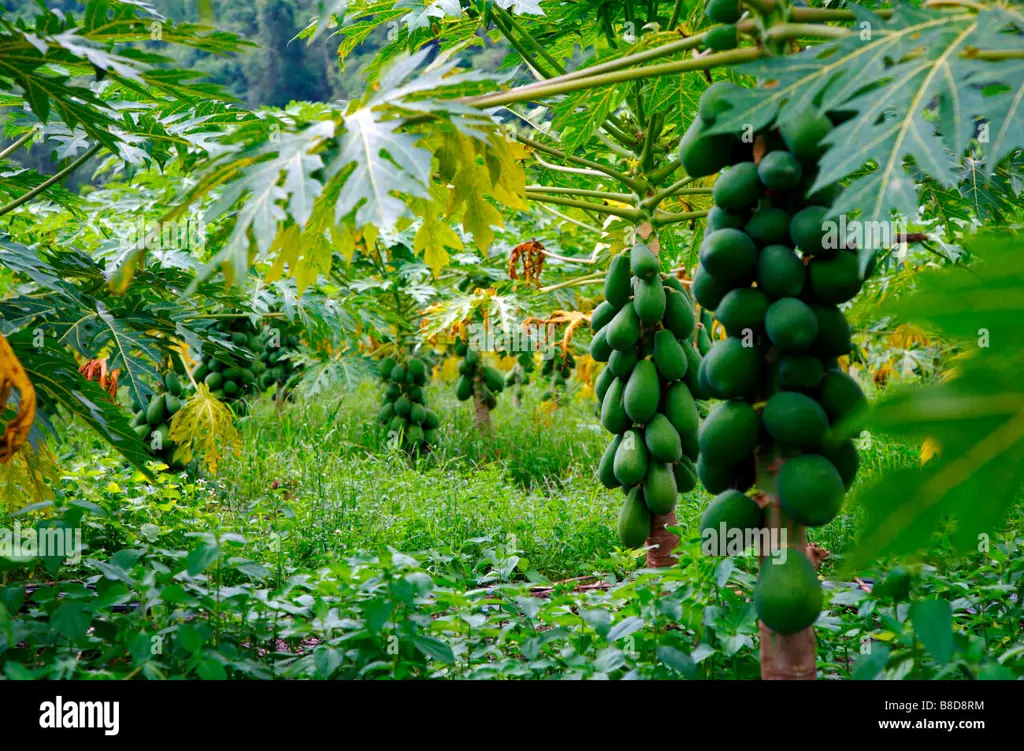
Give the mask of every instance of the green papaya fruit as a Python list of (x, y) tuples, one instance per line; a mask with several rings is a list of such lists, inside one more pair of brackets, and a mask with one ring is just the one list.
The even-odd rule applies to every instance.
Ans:
[(736, 23), (740, 18), (742, 14), (742, 9), (739, 0), (708, 0), (705, 6), (705, 13), (714, 23), (731, 24)]
[(789, 233), (793, 243), (806, 255), (819, 256), (831, 256), (836, 250), (827, 246), (826, 237), (828, 229), (826, 217), (829, 208), (821, 206), (808, 206), (795, 213), (790, 220)]
[(695, 317), (693, 309), (686, 294), (666, 286), (666, 300), (665, 313), (662, 320), (663, 326), (667, 329), (678, 339), (685, 339), (692, 334), (695, 323)]
[(678, 493), (686, 493), (690, 492), (696, 487), (697, 481), (697, 475), (696, 468), (691, 459), (684, 455), (678, 462), (673, 465), (673, 471), (677, 487)]
[(394, 409), (392, 403), (385, 403), (378, 413), (378, 421), (382, 424), (388, 424), (394, 416)]
[(643, 493), (645, 502), (652, 513), (662, 515), (670, 513), (675, 507), (678, 496), (678, 491), (671, 464), (655, 461), (650, 463), (646, 474), (643, 480)]
[(700, 421), (698, 409), (690, 390), (685, 383), (677, 383), (668, 387), (665, 392), (663, 410), (665, 415), (680, 436), (694, 433), (698, 428)]
[(849, 354), (852, 347), (851, 331), (845, 317), (839, 309), (833, 306), (823, 306), (815, 305), (811, 307), (818, 327), (818, 335), (813, 345), (814, 353), (823, 358), (836, 358)]
[(421, 426), (426, 418), (426, 411), (422, 405), (416, 403), (412, 403), (409, 410), (408, 417), (410, 423)]
[(604, 328), (614, 317), (618, 310), (609, 301), (605, 300), (594, 308), (591, 317), (591, 329), (596, 332)]
[(826, 114), (807, 108), (797, 114), (787, 117), (778, 123), (778, 129), (789, 151), (799, 159), (816, 159), (824, 153), (825, 148), (822, 143), (823, 139), (832, 131), (834, 127)]
[(762, 245), (767, 245), (787, 242), (789, 238), (789, 228), (791, 221), (790, 215), (784, 210), (770, 206), (760, 208), (754, 212), (744, 227), (744, 231), (756, 242)]
[(802, 167), (798, 159), (788, 151), (782, 150), (775, 150), (764, 155), (758, 165), (758, 175), (762, 183), (769, 189), (787, 191), (796, 187), (800, 184), (803, 173)]
[(699, 442), (701, 457), (710, 463), (720, 465), (734, 465), (752, 454), (757, 445), (761, 422), (760, 417), (749, 403), (738, 399), (724, 402), (708, 415), (700, 429)]
[(859, 456), (855, 443), (850, 438), (834, 444), (830, 443), (821, 451), (821, 455), (833, 464), (839, 473), (846, 491), (850, 490), (856, 477), (859, 467)]
[(699, 263), (694, 274), (691, 289), (694, 298), (705, 310), (716, 310), (722, 299), (734, 286), (725, 280), (711, 274), (702, 263)]
[(768, 399), (762, 413), (763, 426), (771, 436), (788, 448), (803, 450), (812, 450), (820, 448), (824, 443), (829, 431), (828, 415), (818, 403), (806, 395), (793, 391), (778, 391)]
[(623, 402), (626, 413), (633, 422), (645, 425), (657, 412), (660, 395), (660, 387), (656, 367), (652, 361), (646, 359), (640, 361), (635, 365), (624, 390)]
[(623, 400), (625, 384), (616, 377), (609, 386), (602, 402), (600, 420), (605, 429), (614, 434), (622, 434), (628, 429), (631, 423), (624, 407)]
[[(607, 339), (607, 335), (611, 324), (597, 331), (592, 337), (590, 347), (590, 356), (597, 362), (608, 362), (613, 350)], [(550, 365), (546, 361), (542, 367), (542, 374), (545, 368), (550, 372)]]
[(769, 307), (765, 317), (765, 329), (770, 340), (783, 353), (806, 351), (815, 341), (819, 332), (818, 322), (812, 309), (805, 303), (795, 298), (783, 298), (776, 301)]
[(788, 548), (784, 555), (772, 556), (763, 560), (754, 593), (754, 605), (760, 620), (769, 628), (779, 634), (794, 634), (812, 626), (820, 614), (824, 600), (821, 586), (815, 568), (802, 552), (794, 548)]
[(716, 311), (716, 316), (725, 328), (727, 335), (734, 337), (742, 337), (746, 332), (757, 333), (763, 329), (765, 316), (770, 304), (769, 298), (759, 289), (751, 287), (743, 287), (732, 290), (725, 296)]
[(706, 377), (713, 392), (721, 398), (729, 399), (739, 397), (750, 397), (756, 392), (762, 367), (760, 350), (756, 347), (747, 346), (744, 338), (731, 336), (717, 342), (706, 357)]
[(626, 382), (639, 359), (639, 351), (636, 349), (626, 351), (614, 350), (608, 361), (608, 369), (617, 377)]
[(726, 284), (737, 284), (743, 279), (749, 276), (756, 266), (757, 260), (757, 249), (752, 239), (744, 231), (732, 229), (720, 229), (706, 236), (699, 250), (700, 264), (717, 279)]
[(656, 277), (649, 280), (638, 278), (634, 292), (633, 306), (639, 320), (643, 325), (652, 326), (661, 321), (666, 311), (667, 300), (664, 286), (660, 279)]
[(730, 81), (719, 81), (712, 84), (702, 95), (698, 107), (698, 115), (703, 122), (708, 125), (713, 125), (720, 114), (731, 108), (725, 99), (725, 95), (738, 88), (736, 84)]
[(612, 257), (609, 266), (604, 285), (604, 295), (606, 300), (618, 310), (627, 303), (632, 293), (630, 274), (630, 258), (624, 253)]
[(806, 266), (791, 248), (781, 245), (769, 245), (761, 250), (757, 258), (756, 277), (758, 288), (772, 298), (797, 297), (804, 289), (807, 276)]
[(861, 419), (867, 407), (867, 400), (857, 382), (850, 376), (840, 370), (830, 370), (824, 374), (820, 387), (818, 401), (833, 424), (837, 424), (844, 421), (852, 421), (849, 430), (853, 433), (858, 433), (861, 425)]
[(152, 397), (146, 411), (146, 417), (148, 425), (154, 428), (164, 422), (167, 416), (166, 402), (164, 393)]
[(615, 476), (614, 471), (614, 458), (622, 439), (622, 435), (615, 435), (612, 440), (606, 448), (598, 465), (598, 478), (602, 485), (609, 489), (619, 488), (621, 484)]
[(704, 555), (715, 556), (734, 555), (729, 538), (733, 535), (732, 530), (738, 530), (742, 533), (761, 527), (762, 517), (762, 510), (750, 497), (736, 490), (728, 489), (716, 495), (706, 508), (700, 520), (700, 532), (702, 539), (702, 551)]
[(842, 251), (837, 253), (829, 259), (816, 258), (809, 265), (809, 277), (811, 289), (816, 297), (822, 302), (836, 305), (850, 301), (859, 293), (862, 285), (858, 260), (855, 253)]
[(631, 490), (625, 499), (618, 518), (617, 531), (620, 540), (626, 548), (639, 548), (645, 544), (650, 530), (651, 514), (644, 500), (642, 490), (639, 486)]
[(714, 174), (730, 163), (732, 146), (736, 143), (736, 138), (728, 134), (707, 135), (708, 125), (698, 116), (693, 120), (680, 141), (678, 152), (678, 160), (689, 177), (702, 177)]
[(617, 377), (610, 367), (604, 367), (595, 380), (595, 394), (599, 402), (603, 402), (606, 394), (612, 381)]
[(728, 210), (736, 210), (748, 208), (756, 204), (764, 187), (759, 179), (757, 165), (749, 161), (735, 164), (721, 174), (715, 182), (712, 195), (714, 204)]
[(607, 344), (613, 349), (624, 351), (635, 349), (642, 333), (641, 322), (633, 305), (624, 305), (609, 324), (606, 330)]
[(738, 32), (736, 26), (732, 25), (725, 25), (710, 29), (706, 32), (704, 40), (705, 45), (709, 50), (716, 51), (723, 51), (733, 49), (738, 46)]
[(658, 372), (666, 382), (681, 380), (686, 374), (689, 362), (684, 351), (672, 331), (665, 329), (656, 332), (654, 336), (654, 347), (653, 360)]
[(410, 400), (405, 395), (401, 395), (394, 403), (394, 410), (396, 414), (405, 417), (409, 415), (412, 406)]
[(683, 455), (681, 442), (679, 434), (666, 415), (660, 413), (655, 415), (645, 427), (644, 440), (651, 458), (659, 462), (670, 463), (679, 461)]
[(483, 370), (483, 374), (484, 382), (488, 389), (495, 393), (500, 392), (504, 389), (504, 379), (500, 371), (495, 368), (486, 365)]
[(642, 481), (647, 473), (649, 462), (649, 458), (646, 446), (643, 439), (637, 430), (629, 429), (622, 436), (622, 440), (617, 448), (613, 462), (613, 470), (615, 477), (621, 485), (628, 488), (638, 484)]
[(803, 454), (786, 460), (778, 474), (777, 486), (780, 505), (785, 513), (797, 523), (810, 527), (822, 526), (832, 521), (839, 512), (845, 491), (842, 477), (834, 465), (823, 456), (816, 454)]
[(456, 390), (456, 396), (459, 401), (466, 401), (472, 396), (473, 390), (473, 384), (471, 378), (464, 375), (458, 379)]
[(650, 280), (658, 273), (660, 265), (658, 258), (647, 245), (641, 242), (636, 242), (631, 249), (630, 258), (630, 268), (632, 275), (639, 279)]
[(820, 384), (824, 374), (824, 369), (820, 359), (811, 355), (787, 355), (780, 360), (778, 370), (778, 377), (779, 383), (784, 389), (794, 391), (810, 391), (816, 389)]

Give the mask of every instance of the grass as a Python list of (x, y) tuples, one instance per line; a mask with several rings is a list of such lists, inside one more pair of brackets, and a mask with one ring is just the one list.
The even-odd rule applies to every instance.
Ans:
[[(470, 406), (455, 401), (450, 384), (431, 384), (427, 401), (442, 417), (439, 445), (434, 453), (414, 459), (388, 449), (376, 423), (378, 384), (365, 383), (355, 390), (287, 404), (281, 411), (265, 402), (239, 422), (244, 447), (211, 477), (195, 469), (149, 482), (83, 431), (73, 431), (62, 455), (62, 505), (55, 517), (85, 528), (84, 559), (55, 569), (38, 562), (0, 561), (0, 664), (8, 677), (53, 677), (67, 668), (61, 658), (72, 643), (82, 656), (74, 670), (87, 677), (276, 677), (543, 677), (756, 678), (756, 619), (749, 597), (757, 572), (752, 557), (709, 559), (700, 555), (696, 529), (709, 496), (700, 489), (680, 498), (677, 513), (682, 539), (677, 568), (644, 574), (642, 554), (620, 550), (614, 528), (622, 494), (601, 487), (593, 472), (609, 438), (598, 426), (591, 401), (569, 398), (552, 413), (532, 386), (518, 409), (503, 396), (489, 437), (474, 430)], [(1016, 554), (1024, 523), (1018, 510), (985, 558), (954, 555), (940, 538), (935, 549), (912, 565), (916, 598), (939, 597), (952, 601), (962, 644), (953, 663), (934, 660), (922, 652), (907, 610), (841, 586), (817, 625), (821, 676), (949, 677), (1024, 674), (1020, 605), (1024, 563)], [(821, 571), (827, 580), (850, 575), (841, 564), (854, 543), (860, 510), (857, 498), (879, 474), (919, 463), (918, 447), (872, 440), (861, 451), (861, 474), (839, 518), (809, 536), (832, 552)], [(168, 636), (174, 648), (157, 659), (143, 649), (155, 633)], [(573, 580), (538, 593), (529, 587), (587, 576), (588, 589)], [(387, 650), (387, 633), (401, 638), (400, 655)], [(865, 637), (879, 646), (871, 660), (861, 654)]]

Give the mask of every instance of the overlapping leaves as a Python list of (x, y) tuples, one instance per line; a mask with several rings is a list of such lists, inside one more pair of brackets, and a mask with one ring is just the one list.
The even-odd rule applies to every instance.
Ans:
[(870, 418), (872, 430), (919, 441), (927, 438), (938, 447), (938, 455), (919, 469), (889, 473), (859, 496), (866, 515), (857, 550), (857, 560), (864, 563), (879, 555), (910, 553), (925, 547), (944, 519), (956, 522), (952, 540), (963, 549), (975, 547), (986, 537), (997, 538), (1006, 513), (1024, 483), (1024, 389), (1019, 378), (1024, 362), (1024, 239), (1003, 231), (981, 235), (968, 245), (974, 259), (970, 267), (928, 272), (919, 277), (917, 291), (889, 307), (896, 318), (929, 326), (941, 335), (962, 341), (965, 354), (950, 381), (935, 386), (897, 391), (877, 405)]

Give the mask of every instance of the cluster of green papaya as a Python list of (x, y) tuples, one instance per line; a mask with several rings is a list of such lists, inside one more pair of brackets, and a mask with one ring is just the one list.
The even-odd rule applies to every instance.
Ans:
[(262, 359), (263, 344), (260, 332), (247, 317), (220, 319), (217, 328), (223, 336), (229, 339), (236, 352), (229, 354), (222, 352), (208, 352), (192, 373), (194, 381), (205, 383), (215, 397), (227, 403), (236, 403), (236, 409), (244, 408), (243, 397), (255, 395), (259, 389), (259, 380), (265, 371)]
[(714, 23), (725, 24), (711, 29), (705, 34), (704, 42), (705, 47), (713, 51), (723, 51), (735, 48), (738, 44), (738, 30), (734, 24), (739, 20), (742, 14), (742, 8), (739, 0), (709, 0), (705, 7), (705, 13)]
[(543, 396), (543, 400), (558, 402), (565, 390), (567, 382), (571, 377), (576, 364), (575, 359), (570, 351), (563, 355), (561, 347), (555, 347), (544, 361), (540, 373), (549, 380), (550, 386)]
[(618, 520), (618, 536), (626, 547), (641, 547), (648, 537), (652, 514), (667, 514), (674, 509), (679, 494), (691, 491), (696, 485), (699, 413), (695, 400), (700, 356), (689, 340), (695, 327), (695, 314), (689, 294), (674, 276), (660, 277), (658, 258), (646, 244), (637, 241), (629, 253), (613, 257), (605, 280), (604, 299), (593, 311), (591, 325), (594, 332), (590, 352), (595, 361), (608, 363), (595, 382), (602, 424), (614, 437), (599, 462), (598, 478), (606, 488), (621, 487), (627, 495)]
[(379, 362), (378, 375), (388, 385), (382, 398), (383, 404), (378, 415), (378, 421), (399, 438), (402, 448), (409, 452), (426, 449), (437, 442), (436, 432), (439, 426), (439, 415), (425, 406), (425, 386), (427, 382), (427, 367), (425, 361), (414, 357), (401, 362), (391, 357), (387, 357)]
[(531, 374), (536, 370), (532, 351), (520, 352), (517, 356), (517, 362), (505, 377), (505, 388), (515, 388), (514, 396), (517, 404), (522, 401), (523, 395), (522, 386), (530, 384)]
[(185, 374), (185, 370), (178, 359), (174, 357), (174, 368), (165, 373), (160, 382), (160, 390), (152, 395), (145, 405), (133, 397), (131, 405), (134, 416), (131, 425), (153, 456), (174, 469), (183, 468), (173, 457), (176, 446), (170, 439), (170, 423), (172, 418), (181, 408), (188, 399), (192, 389)]
[(262, 389), (278, 387), (286, 391), (293, 389), (301, 379), (302, 371), (295, 358), (299, 350), (300, 340), (296, 333), (284, 333), (279, 328), (272, 326), (265, 329), (261, 336), (262, 347), (259, 353), (264, 372), (259, 376), (259, 383)]
[(500, 370), (484, 364), (479, 353), (471, 348), (463, 339), (456, 343), (455, 351), (457, 355), (462, 358), (458, 367), (459, 377), (456, 387), (456, 397), (461, 401), (465, 401), (471, 398), (477, 390), (482, 401), (486, 406), (488, 410), (493, 410), (497, 405), (497, 395), (504, 390), (506, 381)]
[[(691, 292), (702, 307), (714, 311), (726, 334), (702, 361), (698, 378), (707, 394), (722, 400), (700, 428), (698, 476), (708, 491), (717, 495), (705, 513), (701, 530), (727, 528), (748, 529), (762, 527), (762, 509), (745, 493), (757, 483), (762, 490), (771, 476), (783, 515), (800, 526), (819, 527), (834, 519), (858, 469), (858, 455), (853, 441), (833, 439), (833, 427), (860, 411), (866, 400), (857, 383), (839, 368), (837, 359), (851, 351), (850, 328), (838, 306), (854, 298), (864, 282), (855, 252), (834, 248), (827, 238), (826, 216), (840, 188), (835, 184), (809, 191), (816, 181), (822, 139), (834, 126), (828, 115), (811, 109), (755, 136), (756, 150), (737, 135), (706, 135), (703, 130), (725, 111), (721, 93), (734, 84), (722, 82), (709, 87), (700, 102), (698, 118), (682, 140), (679, 158), (693, 175), (706, 175), (726, 166), (717, 179)], [(760, 620), (777, 633), (795, 633), (814, 623), (823, 599), (814, 567), (802, 552), (792, 550), (784, 563), (766, 558), (754, 596)]]

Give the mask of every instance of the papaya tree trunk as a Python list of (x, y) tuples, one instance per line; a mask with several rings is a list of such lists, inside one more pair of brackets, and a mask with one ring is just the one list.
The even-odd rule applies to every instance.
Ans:
[[(759, 619), (760, 653), (760, 671), (762, 680), (816, 680), (816, 640), (813, 626), (793, 634), (780, 634), (773, 631)], [(776, 489), (778, 472), (781, 467), (781, 461), (776, 455), (767, 461), (758, 459), (758, 486), (763, 491), (757, 500), (764, 510), (766, 526), (771, 535), (771, 544), (787, 545), (789, 555), (807, 555), (817, 569), (821, 559), (814, 555), (808, 555), (808, 546), (804, 527), (795, 524), (782, 513)], [(766, 556), (761, 557), (761, 566), (772, 564), (766, 562)]]
[(480, 379), (474, 379), (473, 392), (473, 404), (476, 427), (483, 434), (490, 434), (492, 427), (490, 413), (482, 392), (482, 384)]
[(666, 568), (675, 565), (676, 559), (672, 554), (679, 542), (679, 537), (667, 529), (668, 526), (674, 526), (677, 521), (676, 515), (673, 511), (663, 515), (656, 514), (652, 515), (650, 532), (646, 542), (647, 547), (657, 545), (657, 547), (650, 547), (647, 552), (646, 564), (647, 568)]

